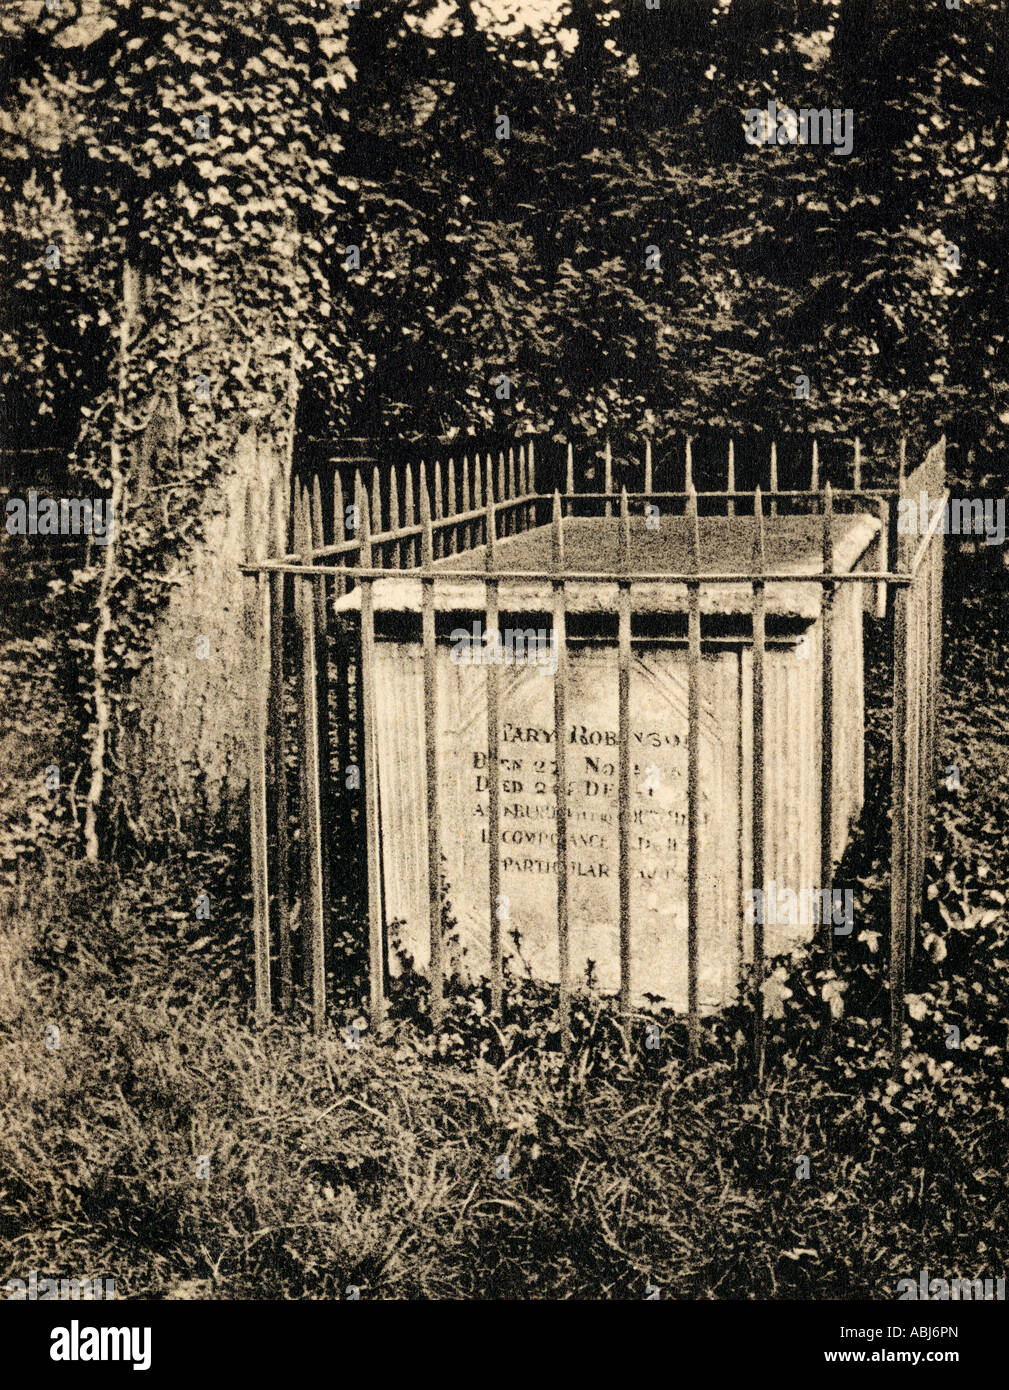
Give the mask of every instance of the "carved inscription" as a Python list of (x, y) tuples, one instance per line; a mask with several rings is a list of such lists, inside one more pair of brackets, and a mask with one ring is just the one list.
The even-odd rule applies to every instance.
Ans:
[[(634, 994), (655, 994), (685, 1007), (687, 907), (687, 676), (682, 652), (660, 648), (634, 660), (630, 704), (631, 787), (629, 829)], [(500, 904), (503, 949), (515, 974), (557, 980), (557, 773), (551, 673), (528, 667), (502, 670), (499, 732)], [(615, 991), (619, 985), (619, 881), (617, 675), (615, 650), (577, 647), (570, 653), (566, 743), (569, 940), (572, 979)], [(439, 662), (438, 758), (444, 880), (458, 966), (471, 975), (489, 970), (489, 855), (486, 670), (451, 663), (446, 652)], [(423, 772), (424, 737), (417, 651), (388, 645), (380, 657), (380, 752), (387, 917), (402, 922), (402, 938), (421, 967), (427, 957), (426, 832)], [(724, 953), (713, 939), (724, 934), (729, 943), (738, 838), (735, 806), (738, 707), (732, 703), (739, 675), (735, 656), (706, 660), (702, 704), (701, 901), (710, 946), (703, 969), (722, 971)], [(709, 995), (722, 988), (712, 980)]]

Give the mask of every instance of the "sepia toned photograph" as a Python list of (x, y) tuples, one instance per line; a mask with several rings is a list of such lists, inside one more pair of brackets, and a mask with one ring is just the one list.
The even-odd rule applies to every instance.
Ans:
[[(202, 1304), (255, 1329), (258, 1303), (666, 1301), (664, 1331), (722, 1339), (746, 1367), (744, 1328), (775, 1338), (809, 1310), (799, 1367), (970, 1362), (998, 1315), (957, 1305), (1004, 1302), (1009, 1252), (1009, 345), (1009, 6), (994, 0), (2, 0), (0, 51), (0, 1328), (36, 1361), (188, 1374)], [(306, 1336), (346, 1336), (360, 1314), (315, 1307)]]

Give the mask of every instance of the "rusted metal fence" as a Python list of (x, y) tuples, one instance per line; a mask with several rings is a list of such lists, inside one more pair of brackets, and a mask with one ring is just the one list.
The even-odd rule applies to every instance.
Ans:
[[(620, 1008), (631, 1008), (630, 679), (632, 666), (631, 587), (683, 583), (687, 593), (687, 1007), (690, 1050), (696, 1056), (699, 1037), (698, 972), (699, 919), (701, 594), (707, 585), (745, 585), (752, 614), (752, 882), (765, 882), (765, 622), (769, 587), (796, 583), (797, 573), (768, 568), (764, 538), (764, 519), (794, 511), (822, 516), (822, 569), (800, 579), (822, 588), (820, 885), (829, 891), (835, 871), (832, 792), (833, 602), (841, 584), (873, 585), (876, 616), (892, 612), (893, 652), (891, 955), (892, 1041), (896, 1057), (901, 1042), (906, 974), (918, 926), (933, 783), (942, 619), (943, 504), (946, 500), (944, 439), (907, 475), (902, 445), (897, 488), (863, 487), (861, 450), (855, 442), (850, 487), (821, 486), (817, 445), (812, 445), (808, 488), (779, 489), (774, 445), (767, 460), (767, 489), (737, 490), (734, 447), (728, 447), (725, 489), (696, 491), (688, 439), (680, 490), (656, 492), (651, 447), (643, 452), (640, 490), (614, 489), (611, 450), (606, 446), (598, 492), (576, 489), (573, 449), (562, 461), (564, 487), (538, 490), (536, 448), (531, 439), (509, 450), (385, 475), (375, 466), (370, 487), (356, 468), (352, 491), (338, 468), (329, 477), (333, 500), (324, 507), (319, 477), (295, 483), (289, 519), (278, 494), (272, 501), (277, 523), (269, 553), (249, 534), (250, 768), (256, 1003), (260, 1018), (291, 1003), (294, 990), (291, 933), (296, 924), (316, 1029), (325, 1027), (327, 924), (339, 886), (364, 884), (356, 906), (368, 925), (371, 1013), (378, 1020), (385, 1012), (387, 971), (376, 728), (375, 585), (395, 571), (409, 569), (421, 583), (431, 1010), (435, 1027), (443, 1014), (445, 979), (441, 881), (435, 609), (439, 582), (480, 581), (485, 629), (496, 632), (504, 588), (532, 580), (550, 585), (557, 660), (553, 683), (554, 746), (556, 754), (556, 914), (560, 1035), (567, 1046), (571, 1005), (566, 762), (568, 695), (567, 587), (574, 579), (611, 586), (618, 648), (618, 832)], [(630, 514), (651, 504), (688, 518), (691, 563), (679, 573), (637, 571), (631, 566)], [(698, 520), (701, 512), (754, 517), (752, 566), (746, 571), (702, 572)], [(566, 519), (584, 511), (619, 518), (621, 560), (614, 571), (573, 571), (565, 561)], [(499, 777), (488, 776), (488, 925), (492, 1009), (502, 1008), (504, 970), (498, 903), (501, 879)], [(881, 521), (873, 568), (842, 572), (834, 566), (832, 521), (836, 510), (869, 510)], [(498, 564), (497, 540), (548, 522), (552, 533), (551, 563), (543, 570), (509, 570)], [(763, 1057), (765, 946), (761, 921), (753, 922), (753, 1041), (759, 1067)], [(494, 664), (487, 666), (487, 762), (499, 768), (500, 676)], [(360, 588), (360, 635), (353, 645), (335, 617), (333, 603), (355, 586)], [(899, 503), (923, 493), (933, 500), (925, 526), (908, 535), (898, 531)], [(285, 718), (285, 670), (294, 674), (298, 720), (291, 739)], [(478, 566), (440, 570), (438, 559), (484, 546)], [(288, 798), (288, 749), (292, 741), (298, 758), (296, 795)], [(823, 937), (833, 943), (829, 914)]]

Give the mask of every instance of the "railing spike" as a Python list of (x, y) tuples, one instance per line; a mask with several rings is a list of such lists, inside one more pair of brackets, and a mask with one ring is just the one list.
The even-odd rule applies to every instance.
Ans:
[(358, 470), (355, 474), (355, 505), (357, 509), (358, 535), (360, 547), (360, 564), (364, 567), (371, 567), (371, 523), (368, 494), (361, 474)]
[(253, 496), (251, 484), (245, 490), (244, 521), (245, 558), (247, 563), (254, 563), (256, 559), (256, 535), (253, 514)]
[[(422, 495), (426, 495), (427, 499), (428, 525), (434, 515), (431, 505), (431, 497), (428, 485), (428, 480), (427, 465), (425, 460), (421, 458), (418, 468), (418, 501)], [(432, 544), (434, 536), (433, 527), (432, 528)]]
[(687, 508), (687, 515), (690, 525), (690, 537), (694, 571), (699, 574), (701, 567), (701, 554), (697, 490), (692, 486), (688, 489)]
[(763, 497), (759, 484), (755, 488), (754, 503), (755, 533), (754, 540), (754, 568), (756, 572), (762, 575), (766, 569), (765, 534), (764, 522)]
[(552, 552), (554, 569), (562, 569), (564, 564), (564, 543), (563, 516), (559, 489), (555, 489), (553, 496), (552, 527)]
[(621, 560), (621, 567), (630, 570), (630, 518), (628, 497), (626, 485), (622, 485), (620, 496)]
[(493, 567), (496, 549), (496, 511), (493, 491), (488, 477), (488, 485), (486, 499), (486, 560), (488, 569)]
[(394, 531), (398, 530), (400, 526), (400, 513), (398, 480), (395, 465), (390, 468), (388, 481), (390, 529)]
[(313, 554), (316, 549), (322, 549), (325, 545), (321, 485), (319, 474), (315, 473), (313, 477), (312, 490), (312, 516), (313, 522), (312, 535)]
[[(776, 494), (778, 490), (778, 467), (776, 442), (772, 441), (770, 447), (770, 459), (769, 472), (770, 490), (772, 494)], [(776, 516), (778, 504), (776, 497), (772, 496), (770, 507), (770, 516)]]
[(421, 529), (421, 564), (424, 569), (430, 569), (433, 565), (433, 535), (430, 500), (425, 480), (422, 474), (419, 480), (419, 493), (418, 497)]
[(376, 463), (373, 468), (372, 477), (371, 512), (371, 516), (375, 530), (380, 532), (382, 527), (381, 484), (379, 467)]

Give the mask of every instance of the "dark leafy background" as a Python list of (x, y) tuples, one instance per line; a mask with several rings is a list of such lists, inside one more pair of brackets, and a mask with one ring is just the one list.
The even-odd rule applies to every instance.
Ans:
[[(169, 582), (170, 561), (194, 539), (238, 430), (406, 441), (493, 429), (629, 440), (700, 424), (874, 439), (947, 432), (956, 469), (1005, 491), (1008, 19), (1003, 3), (884, 0), (687, 0), (563, 6), (539, 28), (489, 26), (482, 11), (412, 3), (264, 0), (23, 0), (0, 15), (0, 376), (4, 480), (21, 484), (70, 467), (89, 487), (108, 485), (113, 445), (129, 451), (156, 399), (173, 399), (183, 430), (164, 526), (131, 529), (118, 556), (111, 678), (127, 683)], [(903, 1064), (892, 1070), (886, 1024), (886, 673), (870, 654), (868, 811), (843, 869), (856, 892), (858, 931), (836, 955), (776, 963), (766, 985), (770, 1066), (755, 1089), (741, 1013), (709, 1020), (700, 1068), (687, 1068), (675, 1019), (652, 1051), (598, 999), (578, 997), (571, 1062), (560, 1057), (552, 997), (530, 985), (510, 990), (505, 1023), (491, 1023), (481, 992), (453, 987), (446, 1029), (431, 1035), (422, 982), (406, 976), (385, 1034), (368, 1036), (358, 923), (334, 941), (333, 1020), (365, 1032), (356, 1052), (335, 1032), (313, 1040), (299, 1011), (263, 1032), (249, 1021), (249, 891), (239, 844), (184, 846), (161, 862), (84, 865), (65, 852), (77, 791), (39, 791), (40, 761), (72, 766), (87, 742), (94, 580), (75, 553), (55, 580), (18, 553), (4, 577), (0, 762), (3, 967), (0, 971), (0, 1234), (26, 1268), (114, 1270), (124, 1295), (342, 1297), (351, 1283), (367, 1297), (641, 1297), (651, 1283), (673, 1296), (892, 1297), (897, 1279), (932, 1272), (1005, 1275), (1009, 825), (1003, 567), (967, 565), (948, 586), (941, 747), (962, 783), (940, 793), (928, 860), (925, 921), (910, 985)], [(854, 152), (745, 146), (741, 115), (767, 101), (853, 109)], [(142, 274), (147, 306), (119, 378), (125, 262)], [(213, 1184), (192, 1183), (194, 1155), (212, 1153)], [(53, 1056), (38, 1041), (55, 1018), (66, 1042)], [(195, 918), (193, 901), (210, 888), (212, 921)], [(797, 373), (811, 377), (810, 401), (793, 399)], [(514, 389), (498, 402), (491, 381), (503, 371)], [(493, 1177), (502, 1153), (512, 1162), (508, 1187)], [(198, 372), (212, 380), (209, 402), (192, 391)], [(946, 244), (960, 246), (961, 270), (946, 269)], [(800, 1154), (810, 1157), (811, 1181), (794, 1180)], [(495, 140), (496, 116), (509, 116), (511, 139)]]
[[(984, 438), (1005, 410), (1007, 31), (1003, 4), (907, 5), (897, 0), (754, 0), (722, 6), (691, 0), (649, 11), (642, 5), (566, 4), (540, 28), (492, 26), (465, 4), (437, 24), (433, 5), (379, 0), (351, 11), (331, 0), (220, 0), (195, 10), (183, 0), (60, 0), (57, 14), (28, 0), (3, 18), (2, 270), (13, 292), (1, 342), (6, 425), (16, 440), (73, 443), (84, 426), (81, 457), (100, 470), (109, 431), (137, 427), (153, 390), (177, 386), (196, 452), (212, 454), (247, 417), (283, 424), (285, 370), (297, 370), (305, 426), (319, 433), (421, 437), (495, 425), (584, 430), (707, 422), (842, 431), (938, 425)], [(777, 102), (853, 109), (854, 149), (848, 158), (817, 147), (752, 148), (743, 142), (743, 110)], [(132, 414), (94, 418), (110, 391), (124, 255), (151, 273), (156, 306), (130, 360)], [(213, 378), (213, 409), (197, 410), (187, 389), (197, 369)], [(510, 402), (498, 402), (489, 382), (501, 370), (514, 381)], [(63, 250), (60, 271), (46, 271), (43, 252), (53, 242)], [(811, 376), (811, 401), (793, 400), (797, 372)], [(344, 270), (346, 244), (361, 246), (361, 269)], [(960, 246), (961, 270), (946, 269), (945, 245)], [(496, 114), (509, 116), (511, 139), (495, 139)], [(210, 116), (210, 139), (195, 139), (197, 115)], [(661, 251), (660, 270), (644, 269), (648, 245)]]

